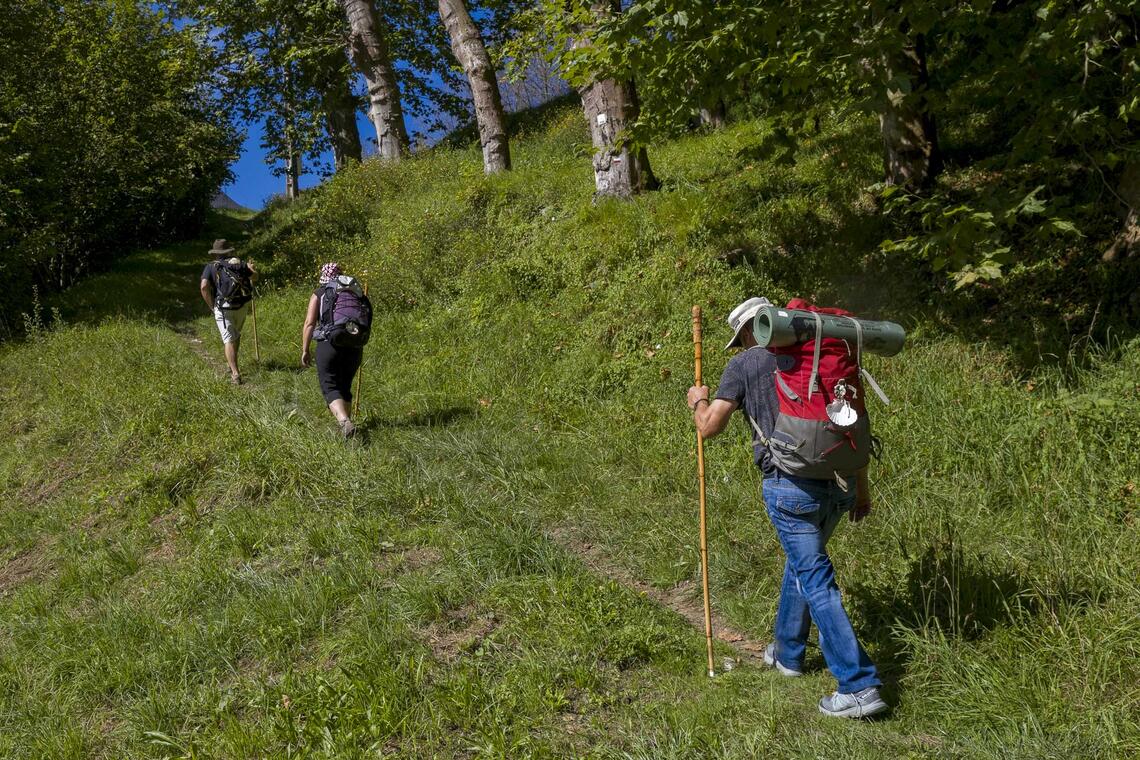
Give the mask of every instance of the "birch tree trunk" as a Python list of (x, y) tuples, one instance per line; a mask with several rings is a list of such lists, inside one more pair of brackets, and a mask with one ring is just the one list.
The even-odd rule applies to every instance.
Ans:
[(355, 66), (363, 75), (367, 84), (370, 103), (370, 116), (377, 133), (378, 155), (385, 160), (398, 161), (407, 152), (409, 142), (402, 111), (398, 83), (387, 43), (383, 35), (380, 21), (371, 0), (339, 0), (350, 26), (349, 53)]
[[(928, 76), (924, 35), (916, 34), (911, 37), (911, 42), (898, 51), (884, 53), (881, 58), (887, 85), (887, 103), (879, 118), (884, 150), (884, 172), (886, 182), (916, 190), (930, 185), (941, 170), (941, 160), (938, 145), (935, 120), (927, 100)], [(905, 81), (908, 86), (899, 89), (890, 84)]]
[(299, 180), (301, 169), (301, 156), (295, 149), (292, 138), (288, 138), (285, 177), (286, 186), (285, 195), (288, 200), (296, 200), (300, 195)]
[(469, 82), (474, 103), (476, 119), (483, 155), (485, 173), (490, 174), (509, 170), (511, 166), (508, 140), (502, 101), (495, 70), (478, 29), (462, 0), (438, 0), (439, 13), (450, 39), (451, 49), (462, 66)]
[[(595, 151), (592, 160), (595, 178), (596, 196), (626, 197), (655, 188), (657, 184), (650, 167), (646, 150), (642, 148), (632, 149), (623, 134), (638, 118), (639, 105), (633, 81), (606, 79), (592, 81), (578, 87)], [(592, 17), (599, 19), (620, 12), (620, 0), (596, 0), (591, 6)], [(572, 47), (583, 47), (589, 44), (590, 29), (582, 29)]]
[(294, 82), (294, 74), (290, 66), (286, 66), (283, 70), (284, 98), (285, 102), (284, 125), (285, 151), (285, 196), (290, 201), (298, 199), (300, 193), (299, 180), (301, 172), (301, 152), (297, 142), (297, 124)]

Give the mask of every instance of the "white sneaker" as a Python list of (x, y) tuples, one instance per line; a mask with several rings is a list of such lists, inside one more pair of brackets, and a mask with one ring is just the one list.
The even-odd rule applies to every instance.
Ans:
[(844, 694), (837, 692), (822, 698), (819, 704), (820, 712), (828, 716), (858, 719), (872, 716), (888, 709), (887, 703), (883, 701), (877, 687), (870, 687), (852, 694)]
[(775, 646), (774, 642), (768, 645), (764, 652), (763, 661), (766, 665), (775, 669), (782, 675), (788, 677), (797, 677), (802, 676), (802, 671), (792, 669), (785, 666), (778, 661), (775, 656)]

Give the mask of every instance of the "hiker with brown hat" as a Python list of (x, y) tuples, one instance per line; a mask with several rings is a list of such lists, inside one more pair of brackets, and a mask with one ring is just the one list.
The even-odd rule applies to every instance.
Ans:
[(207, 264), (201, 274), (200, 291), (204, 301), (213, 313), (224, 347), (225, 355), (233, 384), (241, 384), (242, 380), (238, 365), (241, 330), (250, 311), (253, 294), (252, 287), (258, 276), (251, 262), (245, 262), (233, 255), (235, 250), (226, 239), (216, 239), (209, 253), (215, 259)]

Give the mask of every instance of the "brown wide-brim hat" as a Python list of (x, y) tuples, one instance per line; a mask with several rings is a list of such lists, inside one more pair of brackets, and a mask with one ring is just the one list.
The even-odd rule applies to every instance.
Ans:
[(226, 239), (216, 239), (213, 244), (213, 246), (209, 253), (215, 256), (220, 256), (233, 253), (235, 249), (230, 245)]

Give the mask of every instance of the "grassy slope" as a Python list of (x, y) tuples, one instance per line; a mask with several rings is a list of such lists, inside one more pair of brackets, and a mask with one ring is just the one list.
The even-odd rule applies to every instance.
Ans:
[[(862, 124), (834, 124), (790, 163), (758, 123), (662, 146), (652, 154), (667, 190), (633, 204), (592, 204), (576, 114), (557, 114), (548, 128), (516, 146), (517, 173), (484, 180), (473, 152), (442, 153), (394, 169), (369, 165), (267, 223), (253, 241), (274, 286), (258, 304), (263, 367), (236, 390), (168, 322), (193, 330), (220, 354), (210, 320), (191, 317), (200, 243), (138, 256), (72, 294), (67, 326), (0, 351), (3, 384), (0, 547), (0, 755), (13, 757), (458, 755), (643, 757), (1126, 756), (1140, 751), (1137, 505), (1136, 344), (1064, 385), (1047, 373), (1016, 383), (1003, 352), (945, 335), (919, 313), (906, 281), (884, 279), (876, 261), (848, 262), (876, 236), (859, 191), (875, 160)], [(833, 552), (856, 625), (887, 677), (894, 716), (873, 724), (823, 722), (813, 703), (834, 684), (821, 666), (797, 682), (744, 666), (711, 682), (703, 673), (703, 637), (673, 614), (594, 574), (550, 537), (571, 532), (656, 586), (697, 585), (691, 431), (680, 399), (692, 371), (687, 304), (708, 304), (707, 377), (724, 365), (722, 313), (743, 293), (811, 293), (905, 319), (916, 336), (905, 354), (872, 365), (895, 405), (874, 410), (888, 453), (876, 479), (879, 509), (872, 521), (839, 531)], [(335, 440), (311, 373), (294, 370), (306, 274), (319, 259), (339, 258), (367, 276), (382, 312), (365, 362), (365, 441), (347, 448)], [(713, 601), (731, 622), (763, 639), (771, 625), (781, 560), (743, 451), (745, 431), (737, 427), (708, 447)], [(750, 264), (728, 266), (729, 250)]]

